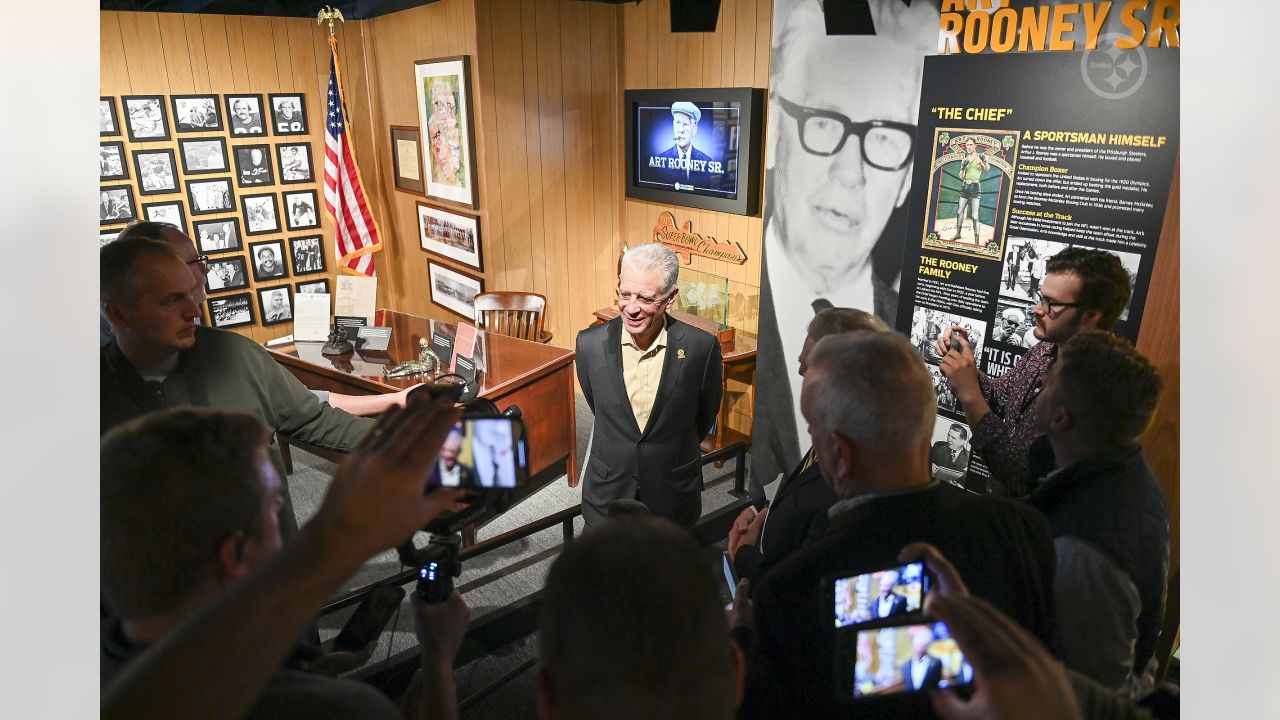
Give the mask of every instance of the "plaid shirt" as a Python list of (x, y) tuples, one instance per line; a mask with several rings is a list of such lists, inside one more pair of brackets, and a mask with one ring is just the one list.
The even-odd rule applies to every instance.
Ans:
[(980, 373), (979, 378), (982, 393), (991, 409), (974, 430), (971, 446), (980, 451), (992, 475), (992, 493), (1011, 497), (1026, 495), (1030, 489), (1028, 474), (1028, 450), (1033, 441), (1043, 433), (1038, 426), (1034, 411), (1035, 401), (1057, 353), (1057, 345), (1049, 342), (1040, 342), (1032, 348), (1003, 376), (996, 378)]

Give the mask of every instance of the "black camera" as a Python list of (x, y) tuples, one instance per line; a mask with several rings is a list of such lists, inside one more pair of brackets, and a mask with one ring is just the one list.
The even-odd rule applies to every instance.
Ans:
[(428, 545), (421, 549), (414, 548), (411, 542), (399, 548), (401, 563), (419, 566), (418, 577), (415, 591), (423, 602), (430, 604), (442, 603), (448, 600), (454, 589), (453, 579), (461, 574), (461, 564), (459, 552), (460, 538), (456, 533), (446, 535), (433, 535)]

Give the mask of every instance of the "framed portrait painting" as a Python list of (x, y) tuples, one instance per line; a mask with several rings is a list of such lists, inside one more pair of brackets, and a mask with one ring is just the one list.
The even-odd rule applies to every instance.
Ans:
[(425, 136), (424, 171), (427, 195), (475, 209), (476, 205), (474, 132), (470, 99), (471, 93), (469, 59), (466, 55), (415, 62), (415, 75), (421, 132)]

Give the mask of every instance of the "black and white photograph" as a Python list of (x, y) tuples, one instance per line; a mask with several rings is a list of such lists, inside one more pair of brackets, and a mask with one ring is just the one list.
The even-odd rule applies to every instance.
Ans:
[(931, 476), (936, 480), (947, 482), (965, 489), (971, 451), (971, 430), (964, 421), (951, 419), (942, 415), (937, 415), (930, 443), (929, 459)]
[(284, 285), (274, 287), (257, 289), (259, 307), (263, 325), (271, 325), (292, 320), (292, 299), (289, 287)]
[(243, 248), (238, 217), (211, 220), (197, 221), (193, 224), (194, 236), (201, 254), (213, 254), (239, 250)]
[(270, 94), (269, 99), (271, 110), (273, 134), (278, 135), (306, 134), (308, 130), (304, 101), (302, 94)]
[(218, 328), (227, 328), (245, 325), (253, 323), (252, 306), (252, 301), (249, 293), (240, 293), (238, 294), (208, 299), (209, 316), (212, 326)]
[(175, 129), (177, 133), (218, 131), (224, 129), (216, 95), (172, 95), (171, 99)]
[(290, 192), (284, 193), (287, 226), (289, 230), (299, 230), (319, 227), (317, 207), (317, 193), (313, 190)]
[(100, 231), (100, 248), (113, 241), (118, 238), (121, 230), (114, 230), (110, 231)]
[(142, 203), (143, 218), (149, 222), (166, 223), (176, 226), (185, 233), (187, 232), (185, 212), (182, 200), (170, 200), (160, 202)]
[(253, 265), (253, 279), (258, 282), (287, 277), (288, 273), (285, 266), (283, 241), (275, 240), (249, 244), (250, 261)]
[(327, 279), (321, 279), (312, 281), (296, 283), (296, 292), (300, 294), (330, 294), (329, 284)]
[(100, 143), (100, 180), (122, 180), (128, 178), (128, 168), (125, 160), (123, 142), (118, 141)]
[(280, 230), (277, 197), (274, 193), (248, 195), (240, 197), (246, 225), (246, 235), (252, 235), (272, 233)]
[(322, 245), (322, 238), (318, 236), (308, 236), (310, 237), (290, 238), (290, 250), (293, 263), (293, 275), (300, 275), (318, 272), (322, 272), (326, 270)]
[(122, 102), (129, 139), (134, 142), (169, 140), (170, 134), (167, 119), (167, 112), (162, 96), (122, 96)]
[(132, 154), (137, 177), (140, 195), (152, 195), (178, 192), (178, 183), (174, 151), (168, 148), (155, 150), (133, 150)]
[(455, 260), (482, 272), (479, 231), (479, 220), (477, 216), (466, 215), (418, 202), (417, 206), (421, 247), (430, 253)]
[(119, 185), (117, 186), (101, 186), (100, 191), (100, 224), (105, 225), (129, 222), (137, 218), (132, 189), (129, 185)]
[(207, 265), (206, 282), (206, 289), (210, 292), (244, 288), (248, 286), (248, 275), (243, 257), (238, 255), (210, 260)]
[(121, 132), (114, 98), (107, 96), (100, 96), (100, 136), (106, 137), (111, 136), (119, 136)]
[(267, 135), (263, 119), (262, 106), (262, 96), (258, 94), (228, 94), (224, 95), (227, 111), (227, 123), (232, 137), (242, 137)]
[(270, 146), (265, 145), (246, 145), (234, 147), (234, 153), (238, 186), (245, 187), (268, 185), (274, 184), (274, 180), (270, 157)]
[(428, 261), (431, 301), (440, 306), (464, 317), (470, 321), (475, 317), (474, 304), (474, 297), (483, 291), (483, 283), (482, 279), (436, 263)]
[(968, 317), (921, 306), (915, 306), (913, 313), (910, 340), (927, 363), (936, 364), (942, 359), (937, 353), (935, 347), (936, 342), (943, 330), (953, 326), (962, 328), (970, 342), (974, 356), (980, 359), (987, 326), (985, 322)]
[(310, 143), (276, 144), (281, 184), (287, 184), (302, 183), (314, 181), (314, 174), (312, 169), (311, 148)]
[(958, 404), (952, 388), (938, 366), (926, 364), (926, 368), (929, 372), (936, 396), (938, 409), (957, 413), (963, 417), (963, 411)]
[(234, 202), (230, 179), (226, 178), (205, 180), (186, 180), (188, 197), (192, 215), (210, 214), (234, 211)]
[(1031, 348), (1040, 341), (1033, 333), (1036, 325), (1035, 302), (1000, 298), (997, 302), (997, 308), (991, 332), (991, 340), (1016, 348), (1024, 349)]
[(183, 172), (187, 174), (202, 174), (228, 171), (226, 140), (222, 138), (196, 139), (179, 140), (180, 152), (182, 159)]
[(1001, 280), (999, 291), (1001, 295), (1022, 300), (1036, 301), (1039, 297), (1048, 259), (1067, 247), (1067, 243), (1023, 237), (1010, 237), (1003, 260)]

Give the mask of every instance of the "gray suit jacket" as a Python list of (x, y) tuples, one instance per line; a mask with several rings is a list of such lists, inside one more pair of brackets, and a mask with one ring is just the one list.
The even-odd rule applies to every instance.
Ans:
[(700, 518), (702, 481), (700, 442), (714, 426), (722, 394), (722, 358), (719, 342), (709, 334), (668, 316), (667, 345), (661, 379), (646, 428), (638, 428), (622, 376), (621, 341), (622, 323), (621, 318), (579, 332), (576, 343), (576, 369), (582, 391), (595, 416), (593, 442), (583, 485), (583, 516), (589, 526), (603, 519), (612, 500), (639, 497), (653, 513), (689, 528)]

